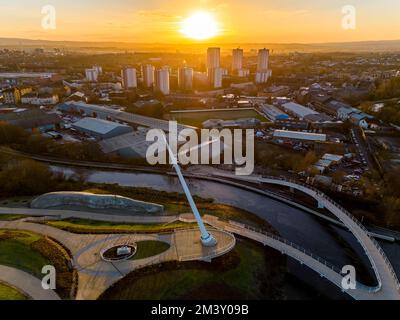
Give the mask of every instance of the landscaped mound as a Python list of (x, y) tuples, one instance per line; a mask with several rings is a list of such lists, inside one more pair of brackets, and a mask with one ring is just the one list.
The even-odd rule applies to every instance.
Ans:
[(116, 195), (102, 194), (96, 194), (84, 192), (52, 192), (40, 196), (32, 200), (31, 205), (32, 208), (44, 209), (49, 208), (74, 206), (98, 209), (122, 209), (131, 211), (131, 212), (140, 214), (147, 213), (151, 214), (162, 213), (165, 208), (161, 205), (140, 201), (129, 198)]

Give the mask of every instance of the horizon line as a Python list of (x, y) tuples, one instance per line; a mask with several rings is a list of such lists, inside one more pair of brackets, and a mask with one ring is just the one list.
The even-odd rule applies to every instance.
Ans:
[[(395, 39), (366, 40), (342, 41), (314, 42), (220, 42), (216, 41), (214, 42), (210, 41), (204, 42), (200, 41), (196, 42), (186, 42), (182, 41), (179, 45), (203, 45), (216, 44), (218, 43), (222, 45), (236, 44), (249, 45), (262, 45), (266, 44), (275, 45), (315, 45), (338, 44), (367, 43), (376, 42), (395, 42), (400, 41), (400, 37)], [(59, 42), (82, 43), (108, 43), (134, 45), (134, 44), (157, 45), (175, 45), (180, 42), (131, 42), (127, 41), (89, 40), (58, 40), (40, 39), (12, 37), (0, 37), (0, 46), (2, 40), (32, 41), (53, 42)]]

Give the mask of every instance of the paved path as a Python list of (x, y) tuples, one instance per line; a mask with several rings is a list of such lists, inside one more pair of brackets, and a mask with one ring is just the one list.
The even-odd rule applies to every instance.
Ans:
[(21, 270), (14, 268), (6, 266), (0, 265), (0, 282), (8, 284), (16, 288), (24, 294), (31, 298), (35, 300), (60, 300), (60, 298), (55, 291), (51, 290), (44, 290), (41, 284), (41, 280)]
[[(67, 232), (43, 225), (29, 224), (28, 228), (35, 228), (35, 232), (47, 234), (66, 244), (68, 248), (73, 248), (75, 265), (80, 270), (78, 299), (93, 299), (100, 294), (107, 287), (130, 272), (130, 270), (164, 261), (179, 260), (183, 261), (199, 259), (200, 252), (193, 252), (193, 246), (200, 236), (194, 232), (184, 233), (176, 232), (174, 236), (168, 234), (154, 237), (154, 235), (137, 235), (133, 238), (129, 235), (72, 235)], [(246, 237), (271, 247), (295, 259), (318, 273), (341, 289), (342, 276), (339, 269), (323, 259), (300, 247), (295, 244), (274, 235), (258, 230), (254, 230), (245, 225), (232, 221), (223, 221), (213, 216), (205, 215), (203, 219), (205, 223), (215, 228)], [(116, 267), (101, 261), (98, 254), (104, 245), (117, 241), (136, 241), (140, 239), (155, 239), (169, 243), (190, 243), (190, 245), (169, 250), (164, 256), (146, 259), (135, 265), (121, 264)], [(388, 296), (386, 291), (382, 290), (382, 285), (375, 288), (367, 287), (357, 282), (357, 290), (347, 290), (346, 293), (358, 300), (393, 299), (398, 299), (398, 296)], [(70, 213), (66, 216), (78, 218), (88, 214), (96, 219), (99, 215), (103, 221), (114, 221), (115, 216), (76, 211)], [(136, 216), (119, 216), (117, 222), (124, 222), (139, 223), (144, 221), (146, 217)], [(189, 223), (196, 222), (193, 214), (183, 214), (173, 218), (177, 220)], [(226, 239), (219, 239), (219, 243), (225, 247), (219, 252), (228, 252), (233, 243)], [(43, 210), (31, 209), (24, 211), (26, 209), (18, 209), (18, 213), (35, 213), (35, 215), (43, 214)], [(207, 256), (215, 257), (219, 255), (215, 251), (208, 254), (203, 253), (203, 260), (209, 260)], [(57, 210), (50, 210), (45, 214), (58, 218)], [(84, 263), (80, 264), (81, 252), (85, 253)], [(0, 212), (10, 213), (4, 208), (0, 208)], [(162, 217), (151, 217), (153, 222), (157, 222), (155, 218), (164, 218)], [(88, 242), (89, 244), (83, 245), (84, 249), (75, 249), (82, 247), (82, 243)], [(82, 239), (77, 240), (81, 237), (85, 238), (90, 237), (90, 241)], [(102, 275), (109, 275), (105, 279)], [(89, 266), (93, 264), (95, 268)], [(86, 283), (87, 288), (83, 288)], [(85, 293), (89, 291), (90, 295)], [(89, 252), (92, 252), (90, 257)]]
[(378, 282), (377, 288), (368, 288), (368, 293), (372, 299), (387, 299), (400, 300), (400, 284), (391, 264), (386, 255), (380, 246), (373, 238), (369, 236), (368, 232), (363, 225), (354, 218), (349, 212), (320, 191), (308, 185), (297, 183), (299, 182), (290, 181), (273, 177), (250, 176), (242, 177), (236, 176), (232, 174), (217, 174), (221, 177), (245, 181), (249, 182), (275, 184), (296, 189), (309, 195), (333, 214), (350, 230), (363, 248), (370, 262)]
[(50, 216), (55, 217), (61, 219), (76, 218), (89, 220), (104, 221), (118, 223), (141, 223), (145, 224), (160, 223), (171, 223), (178, 220), (180, 216), (172, 215), (165, 216), (137, 215), (129, 215), (107, 214), (91, 212), (69, 210), (47, 209), (16, 208), (8, 207), (0, 207), (0, 214), (10, 214), (31, 216), (35, 217), (44, 216)]
[[(76, 234), (65, 231), (44, 224), (30, 223), (29, 218), (16, 221), (0, 221), (0, 229), (26, 230), (45, 235), (58, 241), (69, 249), (73, 257), (72, 263), (78, 274), (78, 288), (76, 300), (95, 300), (110, 286), (134, 270), (167, 261), (184, 261), (197, 260), (208, 261), (232, 250), (235, 244), (235, 237), (226, 231), (218, 230), (209, 230), (219, 243), (213, 248), (204, 249), (200, 241), (200, 234), (198, 229), (180, 230), (175, 232), (162, 234), (108, 234), (104, 235), (96, 234), (89, 235), (85, 234)], [(138, 242), (146, 240), (155, 240), (168, 243), (171, 247), (161, 254), (145, 259), (124, 261), (111, 263), (103, 261), (100, 255), (101, 250), (110, 246), (124, 244), (130, 242)]]

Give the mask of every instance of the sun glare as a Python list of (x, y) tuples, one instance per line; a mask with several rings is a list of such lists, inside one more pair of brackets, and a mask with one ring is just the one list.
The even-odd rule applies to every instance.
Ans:
[(198, 12), (183, 20), (180, 31), (187, 37), (192, 39), (199, 40), (203, 40), (212, 38), (218, 35), (219, 31), (218, 25), (216, 21), (212, 15), (206, 12)]

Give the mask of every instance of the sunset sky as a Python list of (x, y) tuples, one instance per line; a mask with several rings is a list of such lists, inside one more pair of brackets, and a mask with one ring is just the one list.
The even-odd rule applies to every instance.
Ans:
[[(195, 42), (199, 40), (187, 39), (180, 31), (183, 20), (198, 11), (208, 12), (217, 23), (219, 35), (211, 40), (223, 42), (264, 43), (300, 43), (400, 39), (400, 0), (247, 0), (134, 0), (11, 0), (0, 0), (0, 37), (57, 40), (109, 41), (159, 43)], [(57, 11), (57, 30), (42, 30), (41, 25), (41, 7), (48, 4), (53, 5)], [(343, 30), (341, 26), (342, 15), (342, 7), (348, 4), (354, 5), (357, 10), (357, 30)]]

